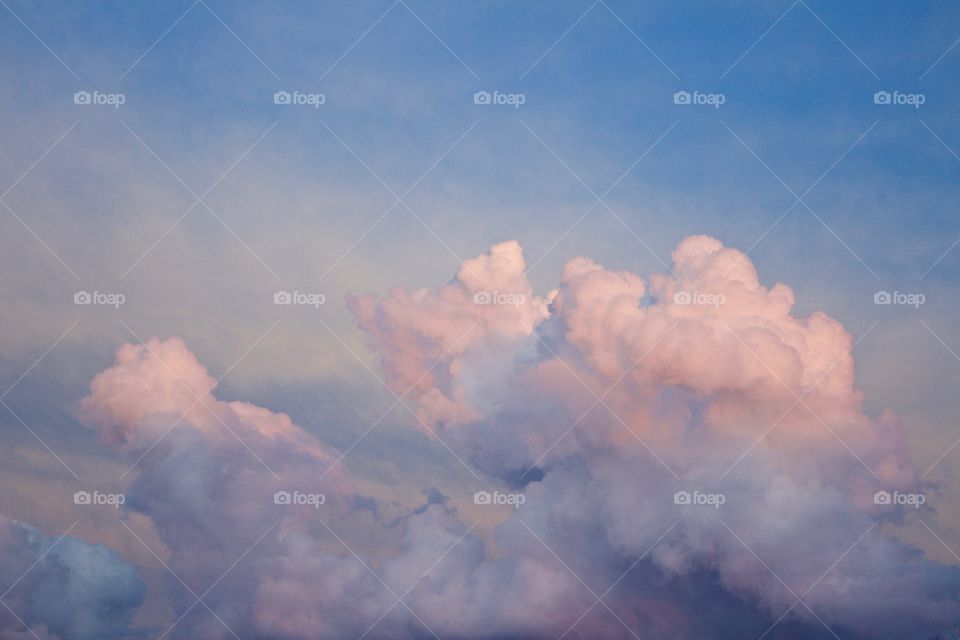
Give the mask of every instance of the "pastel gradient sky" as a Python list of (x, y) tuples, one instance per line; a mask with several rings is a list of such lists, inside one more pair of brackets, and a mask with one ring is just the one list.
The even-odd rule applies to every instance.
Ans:
[[(349, 2), (81, 2), (0, 0), (0, 478), (0, 637), (75, 640), (94, 638), (858, 638), (956, 638), (960, 632), (960, 394), (959, 216), (960, 180), (960, 6), (946, 2), (546, 2), (385, 0)], [(273, 504), (274, 491), (324, 494), (321, 508)], [(124, 496), (122, 506), (74, 504), (77, 491)], [(677, 491), (724, 497), (721, 507), (674, 504)], [(523, 498), (522, 506), (476, 504), (478, 490)], [(121, 296), (123, 304), (75, 304), (78, 291)], [(922, 499), (922, 506), (875, 504), (876, 491)], [(276, 104), (275, 93), (322, 95), (322, 104)], [(323, 304), (274, 304), (280, 291), (312, 295)], [(521, 104), (476, 104), (481, 92), (520, 97)], [(76, 104), (76, 92), (84, 92), (123, 104)], [(700, 97), (723, 104), (678, 104), (678, 92)]]

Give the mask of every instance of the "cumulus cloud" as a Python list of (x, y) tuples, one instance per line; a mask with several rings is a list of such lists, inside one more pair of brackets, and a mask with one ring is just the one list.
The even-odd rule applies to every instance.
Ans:
[[(152, 518), (169, 551), (171, 568), (198, 594), (217, 584), (199, 607), (188, 594), (175, 606), (183, 616), (174, 637), (230, 637), (229, 628), (253, 629), (263, 638), (414, 637), (736, 637), (759, 635), (779, 619), (779, 632), (830, 638), (834, 630), (862, 638), (938, 632), (960, 617), (960, 571), (928, 561), (916, 550), (883, 534), (879, 522), (910, 517), (903, 505), (874, 504), (874, 492), (923, 492), (898, 423), (889, 413), (875, 420), (864, 414), (853, 374), (852, 336), (825, 314), (793, 316), (794, 293), (785, 285), (763, 286), (747, 255), (700, 235), (679, 243), (670, 274), (644, 278), (577, 257), (566, 265), (558, 289), (537, 297), (526, 277), (521, 246), (509, 241), (464, 264), (452, 281), (438, 288), (353, 296), (346, 301), (379, 358), (390, 388), (414, 401), (418, 418), (414, 426), (447, 444), (485, 476), (478, 489), (523, 492), (525, 500), (489, 533), (444, 495), (431, 491), (421, 508), (411, 510), (363, 496), (338, 460), (342, 455), (280, 414), (246, 403), (221, 401), (213, 395), (214, 380), (180, 340), (122, 346), (114, 366), (95, 377), (80, 413), (104, 443), (140, 460), (126, 506)], [(274, 504), (276, 491), (323, 494), (323, 504)]]
[(548, 315), (547, 300), (533, 295), (532, 287), (524, 274), (525, 265), (519, 243), (512, 241), (493, 246), (487, 254), (464, 262), (456, 277), (447, 285), (435, 290), (423, 289), (409, 292), (398, 288), (382, 301), (371, 294), (349, 297), (346, 304), (370, 336), (372, 345), (381, 358), (388, 381), (395, 391), (417, 400), (423, 427), (428, 430), (438, 423), (451, 424), (477, 419), (481, 415), (472, 403), (474, 388), (507, 371), (509, 360), (501, 367), (497, 354), (506, 355), (517, 348)]
[[(673, 252), (671, 273), (644, 279), (632, 273), (612, 271), (584, 257), (567, 263), (558, 291), (550, 294), (547, 314), (522, 341), (511, 335), (514, 351), (503, 357), (503, 330), (487, 323), (471, 347), (494, 348), (511, 371), (485, 387), (449, 353), (421, 333), (415, 357), (383, 359), (392, 379), (409, 379), (431, 366), (449, 373), (442, 389), (472, 388), (471, 404), (481, 416), (461, 424), (445, 422), (433, 425), (475, 464), (507, 481), (535, 467), (546, 475), (527, 489), (528, 505), (546, 504), (541, 534), (547, 540), (569, 540), (571, 531), (601, 531), (577, 542), (585, 546), (607, 546), (611, 558), (642, 555), (673, 522), (677, 528), (650, 552), (651, 561), (669, 575), (684, 576), (705, 568), (716, 573), (719, 583), (775, 619), (815, 584), (804, 600), (823, 620), (867, 635), (923, 620), (936, 629), (957, 617), (957, 571), (928, 563), (913, 550), (876, 532), (872, 524), (903, 513), (874, 501), (875, 491), (923, 492), (896, 419), (887, 413), (876, 422), (864, 414), (853, 374), (852, 338), (840, 323), (821, 313), (799, 318), (791, 313), (795, 295), (784, 283), (764, 287), (747, 255), (706, 236), (685, 238)], [(377, 350), (406, 318), (424, 316), (440, 324), (451, 311), (428, 293), (412, 298), (395, 291), (375, 303), (366, 297), (358, 321)], [(681, 509), (671, 500), (675, 491), (723, 494), (723, 509)], [(527, 291), (523, 260), (513, 260), (510, 281)], [(805, 605), (797, 605), (788, 614), (818, 625)], [(463, 271), (435, 295), (466, 287)], [(473, 279), (470, 290), (496, 287), (495, 282)]]
[(71, 536), (51, 537), (25, 524), (0, 515), (0, 580), (10, 591), (3, 600), (19, 619), (5, 609), (0, 616), (0, 639), (31, 638), (45, 640), (92, 640), (129, 637), (131, 618), (145, 596), (145, 587), (136, 570), (128, 564), (113, 550), (101, 545), (91, 544)]

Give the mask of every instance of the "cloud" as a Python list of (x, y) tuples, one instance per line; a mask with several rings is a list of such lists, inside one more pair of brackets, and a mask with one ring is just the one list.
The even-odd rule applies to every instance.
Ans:
[[(546, 504), (541, 534), (546, 541), (570, 539), (570, 531), (600, 530), (600, 537), (586, 537), (569, 547), (573, 555), (585, 546), (608, 547), (609, 558), (641, 556), (673, 522), (677, 528), (650, 552), (651, 561), (670, 576), (684, 576), (706, 568), (716, 573), (719, 583), (775, 619), (812, 586), (804, 601), (826, 621), (867, 635), (925, 621), (937, 629), (958, 617), (958, 572), (926, 561), (914, 549), (880, 535), (873, 523), (903, 517), (903, 511), (873, 504), (875, 491), (920, 492), (931, 489), (919, 482), (898, 421), (888, 413), (875, 422), (863, 413), (861, 395), (854, 384), (853, 339), (840, 323), (819, 312), (800, 318), (791, 313), (795, 294), (784, 284), (763, 287), (749, 257), (706, 236), (685, 238), (673, 253), (671, 273), (644, 279), (627, 272), (611, 271), (584, 257), (567, 263), (558, 291), (550, 296), (548, 315), (507, 353), (502, 352), (504, 332), (490, 324), (473, 345), (498, 345), (498, 358), (511, 367), (491, 384), (421, 333), (417, 359), (384, 359), (387, 370), (441, 369), (450, 373), (440, 390), (472, 388), (471, 405), (481, 416), (464, 423), (437, 423), (438, 433), (486, 471), (507, 481), (535, 466), (547, 473), (541, 482), (527, 486), (528, 505)], [(377, 349), (405, 318), (427, 316), (437, 323), (447, 316), (432, 294), (392, 292), (376, 304), (367, 297), (358, 321)], [(723, 509), (678, 509), (671, 497), (676, 490), (724, 494)], [(522, 260), (514, 261), (514, 287), (527, 290)], [(819, 624), (800, 604), (787, 615)], [(465, 287), (463, 271), (439, 292)], [(951, 584), (933, 600), (929, 592)]]
[(347, 305), (371, 339), (371, 344), (381, 358), (388, 382), (396, 393), (405, 393), (417, 400), (423, 429), (429, 430), (438, 423), (456, 423), (476, 419), (480, 415), (471, 404), (471, 389), (477, 375), (495, 376), (496, 361), (488, 352), (508, 353), (528, 337), (537, 325), (548, 316), (547, 300), (533, 295), (531, 285), (524, 275), (525, 265), (520, 244), (513, 241), (494, 245), (487, 254), (464, 262), (453, 281), (437, 290), (423, 289), (412, 292), (396, 289), (383, 301), (370, 294), (348, 297)]
[[(912, 517), (921, 510), (873, 502), (876, 490), (904, 495), (931, 490), (919, 481), (895, 416), (867, 417), (854, 382), (851, 336), (838, 322), (820, 313), (802, 318), (790, 313), (795, 297), (785, 284), (764, 287), (748, 257), (705, 236), (684, 239), (673, 254), (672, 273), (644, 278), (579, 257), (566, 264), (558, 290), (534, 296), (519, 244), (507, 242), (464, 264), (453, 280), (438, 288), (349, 297), (347, 303), (380, 359), (389, 386), (416, 404), (416, 428), (444, 442), (484, 475), (476, 490), (523, 491), (524, 505), (502, 509), (503, 521), (492, 532), (476, 526), (471, 509), (435, 490), (415, 510), (367, 497), (338, 461), (342, 455), (280, 414), (250, 404), (216, 399), (213, 379), (179, 339), (121, 346), (114, 365), (95, 378), (80, 413), (104, 443), (139, 460), (126, 507), (150, 517), (165, 542), (173, 570), (198, 594), (217, 584), (204, 601), (221, 619), (206, 614), (187, 594), (177, 604), (179, 637), (229, 637), (229, 628), (256, 629), (262, 638), (404, 637), (594, 637), (759, 636), (783, 615), (782, 630), (806, 637), (831, 636), (833, 628), (855, 637), (899, 637), (942, 630), (960, 617), (960, 571), (925, 560), (917, 550), (886, 536), (878, 523)], [(323, 504), (274, 504), (276, 491), (324, 496)]]
[(104, 546), (91, 544), (71, 536), (49, 537), (28, 525), (0, 515), (0, 581), (12, 588), (3, 600), (29, 628), (25, 630), (20, 622), (4, 610), (0, 638), (38, 638), (42, 640), (89, 640), (128, 637), (132, 616), (143, 600), (146, 588), (135, 570), (114, 551)]

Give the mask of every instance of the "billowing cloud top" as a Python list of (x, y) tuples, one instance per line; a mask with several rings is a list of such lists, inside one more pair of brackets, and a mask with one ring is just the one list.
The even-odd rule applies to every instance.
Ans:
[[(495, 490), (523, 500), (487, 538), (456, 502), (434, 492), (422, 507), (387, 519), (384, 505), (358, 493), (337, 452), (281, 414), (212, 396), (214, 381), (178, 339), (120, 348), (115, 365), (95, 378), (81, 414), (107, 444), (141, 458), (128, 507), (152, 518), (171, 553), (171, 566), (196, 589), (220, 579), (208, 603), (221, 617), (187, 617), (174, 631), (184, 637), (229, 637), (228, 626), (255, 629), (263, 638), (410, 637), (722, 637), (758, 636), (776, 622), (804, 638), (841, 632), (863, 638), (935, 633), (960, 619), (957, 570), (926, 561), (918, 551), (882, 533), (879, 522), (910, 517), (904, 506), (874, 501), (875, 492), (922, 493), (896, 418), (865, 416), (853, 378), (852, 338), (838, 322), (818, 312), (804, 319), (791, 314), (795, 295), (785, 284), (763, 287), (749, 257), (709, 237), (685, 238), (674, 252), (671, 273), (644, 278), (577, 257), (566, 265), (558, 289), (540, 297), (531, 290), (520, 245), (509, 241), (462, 265), (454, 280), (438, 288), (349, 297), (347, 303), (379, 357), (391, 388), (416, 403), (419, 429), (446, 444), (485, 476), (477, 490)], [(324, 494), (323, 504), (274, 504), (275, 491)], [(238, 556), (250, 557), (221, 578)]]
[[(438, 290), (422, 289), (412, 292), (396, 289), (386, 299), (378, 301), (372, 294), (348, 297), (347, 304), (362, 326), (371, 336), (374, 347), (382, 357), (389, 382), (394, 389), (418, 398), (423, 425), (471, 420), (480, 417), (466, 399), (470, 389), (463, 381), (474, 373), (480, 363), (492, 364), (484, 351), (513, 344), (529, 336), (548, 315), (547, 301), (533, 295), (532, 288), (525, 275), (525, 264), (520, 243), (510, 241), (493, 246), (487, 254), (465, 261), (452, 282)], [(440, 366), (429, 368), (429, 364), (440, 360)]]

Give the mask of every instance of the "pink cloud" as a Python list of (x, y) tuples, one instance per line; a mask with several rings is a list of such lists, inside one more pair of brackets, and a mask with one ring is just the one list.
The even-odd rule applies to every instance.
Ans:
[(476, 419), (480, 415), (471, 403), (469, 386), (463, 381), (490, 363), (485, 360), (486, 350), (510, 350), (548, 316), (547, 300), (533, 295), (532, 287), (525, 274), (526, 266), (519, 243), (512, 241), (494, 245), (487, 254), (465, 261), (452, 282), (435, 290), (423, 289), (411, 292), (398, 289), (381, 301), (371, 294), (347, 297), (347, 306), (370, 337), (371, 346), (379, 353), (389, 386), (398, 394), (407, 393), (419, 403), (419, 414), (428, 429), (440, 423), (451, 424)]
[[(853, 375), (852, 338), (840, 323), (821, 313), (793, 315), (794, 294), (785, 284), (763, 286), (748, 256), (705, 236), (685, 238), (673, 253), (672, 274), (644, 278), (577, 257), (566, 265), (557, 291), (535, 296), (518, 243), (507, 242), (464, 264), (451, 282), (437, 288), (352, 296), (347, 303), (380, 359), (390, 388), (415, 402), (419, 419), (411, 426), (439, 437), (484, 475), (480, 487), (524, 492), (524, 507), (514, 510), (486, 542), (447, 498), (431, 498), (423, 507), (386, 520), (374, 500), (357, 492), (336, 451), (280, 413), (250, 404), (217, 400), (210, 375), (179, 339), (120, 348), (115, 365), (95, 378), (80, 408), (85, 421), (100, 432), (102, 443), (141, 458), (127, 507), (151, 517), (171, 554), (171, 567), (195, 588), (211, 583), (262, 532), (270, 532), (254, 555), (225, 579), (211, 603), (227, 621), (278, 638), (342, 637), (376, 627), (371, 637), (456, 636), (557, 637), (608, 637), (706, 635), (728, 614), (752, 634), (788, 609), (797, 594), (817, 583), (805, 600), (826, 622), (868, 637), (899, 628), (942, 629), (960, 615), (960, 604), (947, 586), (957, 583), (957, 571), (923, 560), (916, 550), (870, 527), (879, 520), (909, 517), (903, 508), (873, 505), (874, 490), (923, 491), (895, 416), (865, 416)], [(321, 509), (277, 509), (271, 494), (284, 488), (323, 491), (329, 499)], [(676, 490), (723, 494), (723, 508), (683, 508), (672, 501)], [(392, 539), (389, 552), (353, 554), (352, 545), (371, 539)], [(225, 629), (185, 621), (181, 633), (227, 638)], [(604, 600), (620, 617), (600, 611), (577, 620), (610, 585), (620, 585)], [(819, 629), (820, 622), (802, 607), (792, 609), (787, 622)], [(389, 609), (409, 587), (404, 604)]]

